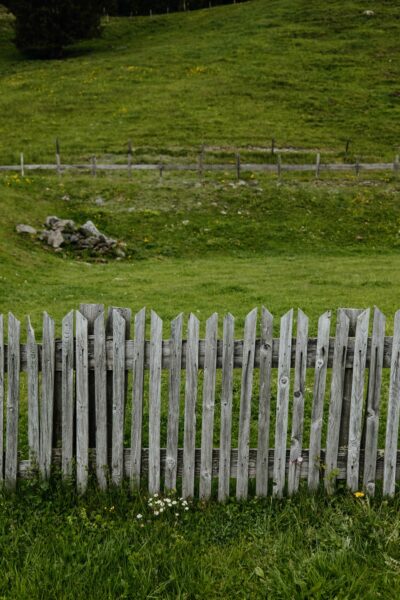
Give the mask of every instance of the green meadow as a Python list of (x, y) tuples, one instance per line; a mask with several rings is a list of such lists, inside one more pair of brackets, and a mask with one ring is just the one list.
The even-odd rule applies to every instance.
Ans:
[[(12, 18), (0, 9), (0, 164), (18, 164), (21, 151), (27, 162), (55, 162), (55, 138), (59, 138), (63, 162), (88, 162), (94, 153), (101, 162), (126, 162), (128, 140), (132, 140), (134, 161), (194, 162), (202, 144), (218, 148), (207, 159), (233, 161), (236, 146), (251, 160), (276, 162), (277, 156), (261, 150), (274, 140), (284, 162), (313, 162), (318, 151), (324, 161), (392, 161), (399, 152), (400, 67), (397, 59), (400, 13), (398, 2), (317, 2), (256, 0), (208, 10), (144, 18), (105, 19), (101, 38), (72, 47), (66, 59), (58, 61), (27, 61), (12, 46)], [(265, 305), (275, 316), (275, 336), (279, 333), (279, 317), (291, 308), (300, 308), (310, 317), (310, 334), (315, 336), (319, 314), (342, 307), (379, 307), (387, 316), (387, 333), (392, 334), (394, 313), (400, 306), (400, 180), (395, 173), (314, 174), (243, 174), (241, 181), (229, 172), (215, 174), (167, 173), (100, 174), (0, 173), (0, 313), (13, 312), (22, 322), (28, 313), (40, 340), (43, 310), (55, 318), (58, 334), (63, 316), (82, 302), (153, 309), (164, 319), (164, 338), (169, 334), (169, 321), (181, 312), (198, 316), (204, 335), (206, 319), (215, 311), (222, 318), (228, 311), (235, 315), (236, 337), (242, 337), (245, 316), (251, 309)], [(50, 484), (38, 481), (23, 482), (15, 496), (0, 493), (0, 599), (156, 598), (389, 599), (400, 596), (399, 500), (355, 498), (341, 486), (333, 499), (302, 492), (294, 499), (201, 504), (195, 500), (187, 510), (154, 515), (145, 494), (133, 495), (126, 489), (100, 493), (93, 488), (82, 498), (56, 477)], [(15, 233), (17, 222), (41, 228), (48, 214), (71, 219), (80, 224), (91, 218), (100, 230), (127, 243), (126, 259), (101, 261), (86, 253), (75, 257), (67, 248), (57, 254), (37, 240)], [(21, 407), (22, 426), (26, 426), (26, 404)], [(21, 453), (26, 455), (26, 435), (21, 437)], [(161, 434), (165, 436), (166, 410), (164, 406)], [(305, 441), (310, 432), (307, 403)], [(256, 428), (252, 427), (251, 444), (256, 445)]]

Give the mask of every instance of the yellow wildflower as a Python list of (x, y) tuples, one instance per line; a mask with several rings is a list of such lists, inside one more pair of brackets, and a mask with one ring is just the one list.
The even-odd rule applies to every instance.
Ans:
[(354, 496), (357, 498), (363, 498), (365, 497), (365, 493), (361, 491), (358, 491), (354, 493)]

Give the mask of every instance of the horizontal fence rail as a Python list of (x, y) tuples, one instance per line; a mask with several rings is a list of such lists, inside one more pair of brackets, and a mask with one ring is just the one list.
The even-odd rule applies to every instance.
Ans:
[[(45, 312), (40, 344), (28, 318), (26, 343), (22, 339), (20, 322), (10, 312), (6, 328), (4, 316), (0, 316), (0, 482), (13, 491), (19, 479), (38, 475), (47, 480), (57, 468), (65, 478), (73, 478), (81, 494), (86, 491), (91, 476), (102, 489), (129, 479), (132, 490), (145, 486), (150, 494), (178, 490), (183, 497), (211, 498), (215, 494), (221, 502), (233, 494), (240, 500), (255, 492), (256, 496), (295, 494), (303, 481), (311, 492), (323, 485), (328, 495), (334, 492), (337, 481), (344, 481), (352, 492), (362, 489), (374, 496), (377, 481), (381, 481), (384, 495), (393, 496), (400, 476), (400, 453), (398, 447), (400, 408), (400, 310), (395, 314), (393, 336), (385, 336), (386, 319), (380, 310), (338, 309), (334, 333), (330, 311), (319, 317), (317, 337), (309, 337), (309, 319), (303, 312), (290, 310), (277, 322), (266, 308), (252, 310), (245, 319), (243, 339), (235, 339), (235, 318), (229, 314), (219, 321), (215, 313), (205, 323), (205, 336), (200, 336), (200, 321), (191, 313), (185, 328), (182, 314), (177, 316), (166, 330), (163, 320), (152, 310), (149, 323), (145, 309), (132, 316), (130, 309), (110, 307), (106, 317), (103, 305), (85, 304), (63, 317), (61, 339), (56, 339), (55, 321)], [(274, 324), (280, 336), (273, 337)]]

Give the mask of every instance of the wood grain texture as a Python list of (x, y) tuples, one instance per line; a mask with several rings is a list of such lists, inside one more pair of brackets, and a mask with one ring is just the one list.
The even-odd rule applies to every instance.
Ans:
[(253, 309), (246, 317), (244, 331), (243, 361), (241, 385), (239, 422), (238, 451), (238, 471), (236, 485), (236, 495), (237, 499), (246, 499), (248, 492), (248, 472), (251, 407), (253, 384), (253, 378), (255, 347), (257, 320), (257, 309)]
[(5, 474), (5, 486), (7, 490), (12, 491), (16, 490), (17, 480), (18, 458), (18, 433), (19, 413), (20, 391), (20, 322), (16, 319), (12, 313), (9, 313), (8, 320), (8, 378), (7, 401), (6, 430)]
[(0, 488), (2, 488), (4, 483), (4, 319), (2, 313), (0, 316)]
[[(107, 478), (109, 470), (108, 465), (107, 420), (107, 385), (105, 329), (104, 316), (103, 312), (100, 312), (94, 322), (94, 359), (95, 363), (94, 380), (95, 412), (94, 412), (96, 425), (95, 432), (96, 462), (96, 474), (99, 487), (104, 491), (107, 487)], [(90, 412), (90, 379), (89, 382), (89, 420), (94, 414)]]
[(40, 416), (40, 456), (39, 465), (41, 476), (45, 479), (49, 479), (51, 472), (52, 449), (53, 439), (53, 420), (54, 398), (55, 355), (55, 327), (53, 319), (45, 312), (43, 318), (43, 333), (42, 356), (42, 398)]
[(266, 496), (268, 492), (268, 466), (269, 438), (271, 407), (272, 356), (273, 342), (273, 315), (263, 306), (261, 317), (260, 353), (259, 382), (259, 399), (258, 422), (258, 434), (256, 478), (256, 496), (261, 497)]
[(392, 355), (392, 360), (390, 374), (390, 382), (386, 429), (384, 467), (383, 491), (384, 495), (393, 496), (395, 491), (396, 473), (396, 465), (398, 441), (398, 435), (400, 408), (400, 404), (399, 400), (400, 396), (400, 310), (395, 313)]
[(293, 308), (281, 318), (280, 331), (280, 351), (278, 373), (278, 381), (275, 438), (275, 451), (274, 464), (273, 487), (273, 495), (277, 497), (282, 497), (285, 484), (285, 468), (289, 405), (290, 381), (290, 361), (292, 337)]
[(365, 449), (365, 456), (363, 482), (364, 489), (370, 496), (374, 496), (375, 492), (376, 464), (378, 445), (379, 423), (381, 391), (383, 359), (386, 318), (378, 308), (375, 308), (373, 326), (371, 346), (371, 359), (369, 371), (366, 422)]
[(233, 390), (233, 373), (234, 351), (234, 318), (230, 313), (224, 317), (223, 332), (223, 348), (222, 371), (221, 410), (220, 443), (220, 459), (219, 468), (218, 499), (222, 503), (229, 497), (230, 489), (230, 475), (231, 469), (230, 465), (231, 453), (232, 408)]
[(207, 320), (206, 327), (206, 348), (204, 374), (203, 389), (202, 422), (201, 449), (201, 463), (200, 474), (199, 495), (201, 499), (207, 500), (211, 497), (212, 477), (212, 456), (213, 444), (214, 422), (215, 400), (216, 364), (216, 351), (218, 331), (218, 316), (216, 312)]
[(126, 322), (123, 316), (115, 309), (113, 312), (113, 395), (112, 418), (112, 449), (111, 474), (113, 485), (120, 485), (123, 478), (123, 450), (124, 428), (125, 394), (125, 348)]
[(343, 310), (338, 310), (333, 363), (331, 378), (331, 389), (329, 411), (325, 465), (325, 488), (328, 493), (332, 493), (335, 487), (335, 483), (337, 476), (337, 460), (339, 448), (339, 441), (342, 410), (343, 395), (347, 349), (350, 320)]
[(186, 351), (186, 370), (185, 393), (184, 437), (183, 460), (182, 489), (182, 494), (183, 498), (194, 497), (195, 461), (196, 421), (197, 387), (198, 375), (199, 322), (195, 315), (190, 314), (188, 324), (188, 331)]
[(162, 347), (162, 339), (163, 323), (160, 317), (153, 311), (151, 313), (151, 346), (150, 361), (149, 384), (149, 480), (148, 484), (149, 494), (152, 495), (160, 491), (160, 436), (161, 414), (161, 369)]
[(140, 486), (141, 472), (142, 431), (143, 411), (144, 379), (145, 330), (146, 322), (146, 311), (144, 307), (140, 312), (135, 315), (135, 335), (134, 346), (135, 350), (133, 366), (132, 410), (131, 431), (131, 447), (132, 455), (130, 465), (130, 482), (132, 490), (138, 490)]
[(304, 409), (306, 382), (307, 342), (309, 321), (307, 316), (299, 309), (297, 320), (297, 333), (296, 354), (294, 384), (292, 419), (292, 427), (290, 453), (290, 459), (288, 477), (288, 494), (292, 495), (298, 491), (300, 476), (302, 465), (302, 450), (304, 419)]
[(181, 378), (183, 314), (179, 314), (171, 323), (171, 363), (169, 377), (169, 402), (167, 432), (167, 453), (165, 477), (165, 490), (170, 491), (176, 489), (179, 427), (180, 400)]
[(89, 454), (89, 391), (88, 368), (88, 327), (86, 318), (78, 311), (76, 313), (76, 466), (77, 488), (80, 494), (86, 493), (88, 480)]
[(366, 356), (370, 310), (368, 309), (358, 316), (356, 329), (355, 352), (355, 356), (353, 370), (353, 375), (350, 416), (349, 423), (348, 455), (347, 476), (347, 485), (351, 491), (356, 492), (359, 486), (360, 457), (360, 453), (362, 430), (362, 419), (364, 400), (364, 383)]
[(27, 321), (27, 360), (28, 368), (27, 373), (28, 395), (28, 433), (29, 455), (32, 464), (39, 464), (40, 442), (39, 417), (39, 365), (38, 348), (36, 343), (35, 334), (28, 316)]
[(74, 386), (74, 312), (70, 311), (64, 318), (62, 322), (62, 363), (63, 367), (62, 372), (62, 473), (64, 478), (70, 478), (74, 469), (72, 468), (74, 452), (74, 423), (75, 409)]

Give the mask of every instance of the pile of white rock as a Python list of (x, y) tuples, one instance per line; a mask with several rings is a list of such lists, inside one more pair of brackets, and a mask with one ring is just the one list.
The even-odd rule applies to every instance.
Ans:
[(108, 237), (99, 231), (92, 221), (88, 221), (81, 226), (76, 225), (74, 221), (67, 219), (61, 219), (56, 216), (47, 216), (45, 223), (45, 230), (38, 231), (29, 225), (20, 224), (16, 226), (17, 232), (34, 236), (48, 245), (56, 252), (60, 252), (65, 248), (80, 253), (85, 251), (92, 256), (110, 256), (120, 258), (126, 257), (126, 244), (120, 241)]

